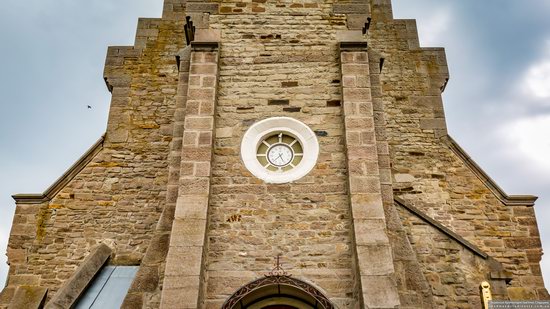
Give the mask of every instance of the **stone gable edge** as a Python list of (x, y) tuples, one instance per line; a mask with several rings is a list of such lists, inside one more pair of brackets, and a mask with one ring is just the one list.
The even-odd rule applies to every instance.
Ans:
[(500, 201), (506, 206), (525, 206), (530, 207), (534, 206), (535, 202), (538, 198), (537, 196), (529, 195), (508, 195), (468, 154), (450, 135), (445, 135), (440, 138), (444, 145), (446, 145), (456, 156), (462, 160), (465, 164), (495, 196)]
[(104, 133), (75, 163), (71, 166), (50, 186), (42, 193), (34, 194), (25, 193), (12, 195), (12, 197), (17, 204), (38, 204), (49, 201), (59, 192), (87, 166), (92, 160), (103, 148), (105, 137)]

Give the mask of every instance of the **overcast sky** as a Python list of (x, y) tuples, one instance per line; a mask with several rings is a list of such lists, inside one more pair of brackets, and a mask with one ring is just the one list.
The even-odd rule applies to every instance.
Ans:
[[(3, 0), (0, 15), (0, 277), (0, 288), (4, 283), (7, 272), (5, 252), (15, 206), (10, 196), (15, 193), (41, 193), (50, 185), (105, 132), (110, 96), (101, 77), (107, 45), (132, 45), (138, 17), (157, 17), (161, 15), (162, 0), (26, 0)], [(508, 194), (531, 194), (539, 196), (536, 211), (544, 246), (550, 253), (550, 0), (394, 0), (394, 14), (396, 18), (416, 18), (422, 46), (442, 46), (446, 48), (451, 78), (444, 95), (444, 100), (449, 132)], [(550, 283), (550, 256), (542, 261), (546, 281)]]

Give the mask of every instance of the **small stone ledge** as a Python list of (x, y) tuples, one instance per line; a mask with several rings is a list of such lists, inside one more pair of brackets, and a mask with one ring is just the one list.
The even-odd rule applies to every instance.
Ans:
[(38, 286), (34, 286), (22, 285), (18, 286), (12, 299), (12, 300), (7, 308), (10, 309), (19, 309), (23, 308), (28, 309), (36, 309), (43, 308), (46, 298), (48, 289), (44, 287)]
[(336, 41), (339, 42), (354, 43), (358, 42), (359, 43), (366, 42), (363, 34), (361, 30), (337, 30), (336, 33)]
[(47, 189), (41, 194), (20, 194), (12, 195), (12, 197), (16, 202), (16, 204), (40, 204), (49, 201), (77, 175), (81, 172), (84, 167), (103, 149), (103, 144), (106, 136), (104, 135), (90, 148), (58, 179)]
[(45, 307), (47, 309), (71, 308), (79, 297), (108, 259), (113, 251), (106, 244), (98, 244), (82, 262), (70, 278), (62, 286)]
[(489, 177), (479, 165), (468, 155), (464, 149), (460, 147), (454, 139), (448, 135), (444, 135), (441, 139), (443, 143), (449, 147), (451, 151), (461, 159), (467, 166), (496, 197), (498, 199), (506, 206), (525, 206), (529, 207), (534, 206), (535, 202), (538, 198), (537, 196), (529, 195), (507, 195), (496, 183), (493, 179)]
[(438, 230), (457, 242), (462, 245), (475, 254), (485, 259), (489, 259), (489, 255), (468, 241), (441, 224), (435, 220), (431, 218), (418, 209), (406, 203), (405, 201), (398, 197), (394, 197), (394, 201), (400, 206), (408, 210), (424, 221), (436, 228)]

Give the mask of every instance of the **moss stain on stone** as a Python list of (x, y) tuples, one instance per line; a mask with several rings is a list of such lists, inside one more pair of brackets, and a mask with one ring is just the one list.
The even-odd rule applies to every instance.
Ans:
[(44, 238), (46, 234), (46, 225), (49, 220), (51, 217), (51, 212), (49, 208), (43, 208), (37, 213), (36, 218), (36, 241), (41, 242)]

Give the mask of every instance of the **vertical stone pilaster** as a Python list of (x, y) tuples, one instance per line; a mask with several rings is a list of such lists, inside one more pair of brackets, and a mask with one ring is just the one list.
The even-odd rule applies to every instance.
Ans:
[(399, 296), (394, 276), (394, 270), (391, 246), (387, 232), (383, 201), (382, 186), (382, 178), (380, 173), (379, 150), (382, 145), (377, 142), (375, 128), (375, 116), (372, 99), (367, 48), (366, 42), (341, 42), (340, 47), (340, 55), (342, 78), (345, 133), (345, 141), (348, 163), (350, 204), (352, 213), (356, 261), (363, 303), (360, 308), (394, 308), (400, 305)]
[(192, 42), (187, 99), (186, 113), (184, 124), (178, 196), (166, 264), (161, 303), (161, 308), (200, 308), (202, 302), (204, 287), (204, 260), (206, 241), (207, 218), (210, 189), (211, 163), (213, 147), (214, 123), (214, 116), (218, 78), (218, 62), (219, 54), (217, 42)]
[(139, 269), (127, 294), (121, 308), (125, 309), (158, 307), (158, 297), (154, 297), (161, 293), (160, 287), (163, 280), (165, 266), (165, 262), (169, 247), (170, 234), (174, 217), (175, 208), (178, 196), (184, 121), (185, 121), (185, 110), (188, 88), (189, 77), (190, 45), (178, 52), (179, 62), (179, 81), (177, 89), (172, 138), (170, 146), (169, 163), (169, 168), (166, 198), (164, 208)]

